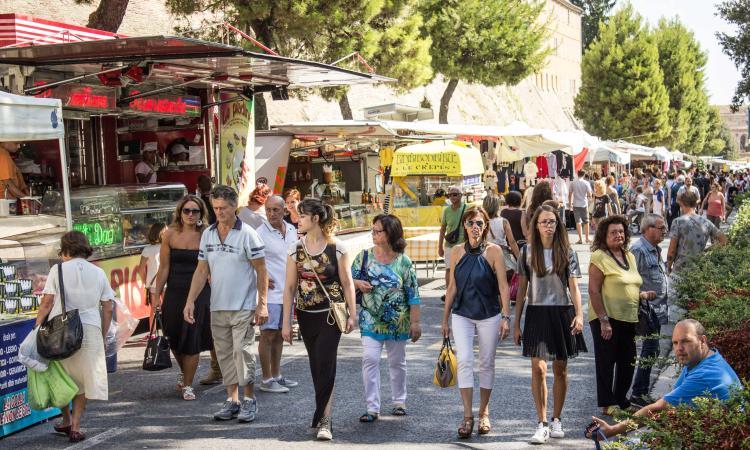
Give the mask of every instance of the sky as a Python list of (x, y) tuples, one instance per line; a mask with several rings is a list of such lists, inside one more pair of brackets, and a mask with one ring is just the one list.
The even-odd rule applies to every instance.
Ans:
[[(717, 31), (733, 33), (732, 26), (716, 15), (716, 6), (722, 0), (629, 0), (633, 6), (650, 24), (655, 26), (661, 17), (670, 17), (678, 16), (681, 22), (694, 33), (701, 46), (708, 54), (708, 62), (706, 67), (707, 85), (712, 104), (717, 105), (730, 104), (734, 89), (740, 77), (739, 72), (731, 61), (728, 56), (724, 54), (715, 35)], [(618, 0), (618, 4), (625, 1)]]

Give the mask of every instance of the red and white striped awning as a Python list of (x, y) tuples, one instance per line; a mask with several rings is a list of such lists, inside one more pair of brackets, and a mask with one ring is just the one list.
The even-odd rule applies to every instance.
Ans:
[(109, 39), (126, 36), (95, 29), (11, 13), (9, 14), (0, 14), (0, 48), (36, 45), (53, 44)]

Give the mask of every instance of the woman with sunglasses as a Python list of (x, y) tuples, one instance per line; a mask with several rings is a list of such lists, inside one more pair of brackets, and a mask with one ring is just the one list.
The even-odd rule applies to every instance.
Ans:
[[(536, 408), (538, 423), (535, 433), (529, 441), (533, 444), (543, 444), (550, 438), (564, 438), (561, 420), (562, 410), (567, 391), (567, 361), (582, 351), (587, 351), (582, 334), (583, 320), (580, 292), (577, 281), (581, 276), (577, 255), (570, 247), (566, 230), (558, 213), (558, 204), (542, 204), (532, 216), (529, 227), (530, 240), (521, 250), (518, 262), (519, 284), (515, 313), (514, 340), (517, 346), (523, 341), (523, 356), (531, 358), (532, 375), (531, 388)], [(554, 374), (552, 423), (547, 422), (547, 386), (546, 382), (547, 360), (551, 360)], [(524, 304), (528, 302), (522, 334), (521, 323)]]
[(478, 334), (480, 373), (479, 377), (480, 397), (478, 434), (490, 433), (489, 404), (495, 373), (495, 356), (498, 338), (503, 339), (509, 334), (510, 304), (503, 249), (487, 240), (489, 229), (489, 216), (483, 208), (475, 206), (466, 210), (461, 220), (465, 244), (454, 248), (450, 254), (451, 280), (447, 290), (442, 323), (442, 337), (450, 337), (449, 316), (452, 320), (458, 366), (458, 383), (463, 404), (464, 417), (458, 430), (459, 438), (469, 438), (473, 432), (474, 422), (472, 399), (474, 382), (473, 370), (474, 366), (473, 336)]
[[(210, 287), (206, 285), (195, 302), (194, 323), (190, 324), (184, 321), (184, 311), (193, 275), (197, 266), (201, 234), (205, 227), (207, 212), (204, 202), (197, 196), (187, 195), (178, 202), (171, 224), (162, 236), (159, 270), (151, 291), (155, 309), (161, 308), (165, 336), (167, 337), (173, 354), (180, 368), (180, 373), (177, 383), (177, 389), (181, 391), (184, 401), (196, 400), (192, 385), (198, 364), (200, 352), (214, 349), (210, 327)], [(166, 283), (167, 287), (163, 300), (163, 305), (159, 304), (160, 295)]]

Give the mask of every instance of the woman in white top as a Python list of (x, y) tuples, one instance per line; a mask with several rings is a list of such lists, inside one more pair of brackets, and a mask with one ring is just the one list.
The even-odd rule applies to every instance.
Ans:
[(516, 260), (519, 253), (519, 249), (516, 240), (514, 239), (510, 224), (505, 218), (499, 216), (501, 204), (501, 198), (493, 194), (488, 194), (483, 201), (483, 207), (487, 213), (490, 219), (488, 241), (500, 246), (503, 250), (507, 278), (509, 282), (516, 268)]
[[(60, 360), (61, 365), (78, 386), (78, 394), (74, 397), (72, 415), (69, 405), (62, 408), (63, 421), (54, 425), (55, 431), (67, 434), (71, 442), (79, 442), (86, 438), (80, 430), (82, 416), (85, 409), (87, 400), (108, 400), (108, 386), (104, 342), (112, 317), (114, 293), (103, 270), (85, 260), (94, 253), (85, 235), (78, 231), (70, 231), (62, 236), (60, 253), (66, 298), (66, 311), (78, 309), (83, 328), (83, 339), (81, 348), (70, 357)], [(60, 285), (58, 278), (58, 265), (53, 265), (47, 279), (37, 317), (35, 327), (40, 326), (48, 316), (53, 317), (61, 314)]]
[[(158, 222), (151, 225), (148, 236), (149, 245), (143, 248), (139, 265), (139, 272), (145, 284), (146, 298), (146, 304), (150, 306), (149, 321), (149, 330), (150, 330), (154, 319), (155, 309), (151, 296), (151, 287), (155, 287), (155, 283), (159, 265), (159, 256), (163, 232), (167, 225), (162, 222)], [(144, 336), (144, 340), (149, 340), (149, 335)]]

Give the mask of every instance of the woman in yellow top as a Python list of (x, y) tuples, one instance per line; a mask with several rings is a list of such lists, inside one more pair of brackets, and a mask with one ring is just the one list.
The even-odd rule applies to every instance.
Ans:
[(635, 368), (636, 348), (635, 339), (639, 300), (650, 300), (657, 295), (652, 291), (640, 292), (642, 279), (638, 271), (635, 257), (628, 249), (630, 237), (626, 218), (620, 215), (614, 215), (605, 218), (599, 223), (592, 247), (593, 252), (589, 269), (589, 319), (594, 345), (598, 406), (603, 408), (604, 415), (611, 415), (619, 409), (627, 409), (630, 405), (627, 395), (631, 385)]

